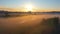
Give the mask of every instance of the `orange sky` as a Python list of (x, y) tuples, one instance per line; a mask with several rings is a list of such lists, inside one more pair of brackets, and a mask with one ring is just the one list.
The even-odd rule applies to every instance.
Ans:
[[(0, 7), (0, 10), (4, 10), (11, 11), (20, 11), (25, 12), (26, 11), (25, 8), (10, 8), (4, 7)], [(37, 9), (39, 8), (35, 8), (31, 10), (33, 10), (33, 12), (41, 12), (52, 11), (60, 11), (58, 8), (58, 10), (52, 9), (45, 9), (41, 8)]]
[[(8, 10), (8, 11), (28, 11), (29, 10), (30, 11), (33, 8), (33, 10), (32, 11), (35, 12), (36, 11), (42, 12), (43, 11), (43, 12), (46, 12), (46, 11), (60, 11), (60, 0), (0, 0), (0, 10)], [(30, 6), (32, 5), (33, 7)], [(25, 5), (27, 5), (27, 7)], [(26, 8), (23, 7), (26, 7)], [(27, 9), (26, 9), (27, 8)]]

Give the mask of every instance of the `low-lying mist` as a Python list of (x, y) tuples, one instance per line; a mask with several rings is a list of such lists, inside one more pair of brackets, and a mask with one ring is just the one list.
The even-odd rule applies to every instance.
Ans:
[[(0, 34), (59, 34), (60, 28), (60, 26), (59, 19), (60, 21), (59, 17), (53, 17), (49, 16), (51, 17), (42, 15), (39, 16), (35, 15), (31, 16), (33, 15), (31, 15), (29, 16), (17, 17), (15, 17), (11, 18), (13, 17), (9, 18), (0, 18)], [(44, 17), (44, 18), (43, 19), (43, 17)]]

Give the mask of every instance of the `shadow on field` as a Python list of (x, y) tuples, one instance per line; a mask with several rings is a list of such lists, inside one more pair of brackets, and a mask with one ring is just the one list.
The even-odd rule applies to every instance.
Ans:
[(60, 25), (59, 18), (57, 17), (53, 17), (55, 18), (43, 19), (42, 24), (43, 25), (47, 25), (49, 27), (47, 28), (45, 29), (47, 30), (43, 30), (42, 33), (43, 34), (60, 34)]
[(60, 34), (60, 27), (59, 18), (58, 17), (54, 17), (54, 18), (43, 19), (40, 24), (39, 24), (32, 30), (30, 34)]
[(3, 28), (3, 30), (1, 30), (2, 28), (0, 28), (0, 34), (60, 34), (60, 27), (59, 18), (58, 17), (54, 17), (54, 18), (42, 19), (42, 21), (37, 25), (33, 27), (29, 26), (24, 26), (26, 27), (22, 26), (18, 26), (20, 27), (16, 29), (10, 29), (12, 30), (6, 29)]

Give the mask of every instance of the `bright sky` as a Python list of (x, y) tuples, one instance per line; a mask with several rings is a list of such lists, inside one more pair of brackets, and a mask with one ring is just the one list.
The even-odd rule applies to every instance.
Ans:
[[(2, 8), (3, 9), (7, 9), (11, 8), (11, 10), (15, 10), (15, 9), (18, 10), (25, 10), (25, 5), (27, 5), (31, 4), (33, 7), (33, 10), (39, 11), (42, 10), (53, 10), (60, 11), (60, 0), (0, 0), (0, 10)], [(30, 5), (31, 8), (30, 9), (32, 8)], [(13, 7), (14, 9), (12, 9)]]

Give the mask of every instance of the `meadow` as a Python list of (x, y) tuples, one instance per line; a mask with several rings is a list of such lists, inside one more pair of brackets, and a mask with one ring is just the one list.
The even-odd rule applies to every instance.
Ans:
[[(0, 34), (58, 34), (59, 33), (58, 29), (59, 31), (59, 20), (60, 16), (57, 14), (53, 15), (55, 14), (43, 14), (41, 15), (30, 15), (19, 17), (21, 16), (17, 17), (7, 17), (3, 18), (5, 17), (0, 18)], [(57, 24), (58, 24), (58, 25), (57, 26)]]

